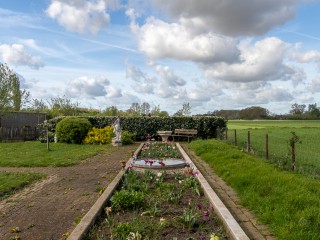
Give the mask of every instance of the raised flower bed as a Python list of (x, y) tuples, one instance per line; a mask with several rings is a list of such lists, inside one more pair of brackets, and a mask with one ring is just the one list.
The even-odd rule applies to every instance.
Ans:
[(125, 174), (121, 184), (117, 191), (113, 194), (108, 204), (99, 220), (91, 229), (85, 239), (122, 239), (126, 240), (141, 239), (159, 240), (166, 239), (174, 240), (187, 239), (215, 240), (222, 239), (228, 239), (225, 230), (217, 216), (214, 213), (211, 204), (205, 196), (201, 187), (196, 177), (198, 172), (189, 167), (165, 171), (156, 167), (157, 162), (161, 166), (161, 162), (165, 164), (165, 161), (169, 159), (175, 161), (179, 160), (185, 162), (175, 144), (169, 143), (147, 142), (141, 148), (136, 157), (133, 153), (133, 162), (142, 160), (146, 166), (150, 166), (154, 170), (148, 169), (144, 169), (144, 171), (135, 171), (136, 167), (129, 167), (129, 171)]
[(121, 188), (114, 193), (109, 203), (99, 221), (91, 230), (87, 235), (86, 239), (133, 239), (150, 239), (154, 240), (159, 239), (199, 239), (203, 240), (210, 239), (227, 239), (224, 229), (219, 220), (213, 212), (210, 204), (204, 195), (202, 190), (195, 176), (197, 172), (187, 168), (169, 175), (165, 172), (154, 172), (147, 170), (143, 172), (138, 172), (131, 170), (125, 175)]

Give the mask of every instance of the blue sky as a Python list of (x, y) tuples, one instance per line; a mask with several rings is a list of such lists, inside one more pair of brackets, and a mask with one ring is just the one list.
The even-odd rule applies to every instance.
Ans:
[(100, 109), (116, 105), (121, 110), (128, 109), (133, 102), (149, 102), (151, 107), (158, 106), (172, 114), (181, 109), (183, 102), (190, 102), (192, 114), (224, 109), (240, 109), (251, 106), (259, 106), (267, 108), (273, 113), (287, 113), (293, 103), (305, 104), (320, 103), (320, 34), (319, 30), (320, 14), (320, 0), (314, 0), (223, 0), (130, 0), (126, 1), (116, 0), (0, 0), (0, 62), (5, 63), (22, 77), (21, 86), (31, 92), (32, 98), (44, 100), (59, 96), (66, 96), (84, 107)]

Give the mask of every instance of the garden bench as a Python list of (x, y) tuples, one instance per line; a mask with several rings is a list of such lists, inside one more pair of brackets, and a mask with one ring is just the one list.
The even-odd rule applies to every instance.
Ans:
[(172, 134), (173, 140), (173, 142), (175, 137), (184, 137), (188, 138), (188, 143), (189, 141), (189, 139), (197, 136), (197, 130), (195, 129), (175, 129), (173, 136)]

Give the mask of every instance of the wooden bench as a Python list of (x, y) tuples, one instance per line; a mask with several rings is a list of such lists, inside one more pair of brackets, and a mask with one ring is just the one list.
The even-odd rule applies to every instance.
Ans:
[(197, 130), (195, 129), (175, 129), (174, 134), (170, 136), (174, 137), (173, 138), (173, 142), (175, 137), (184, 137), (188, 138), (188, 143), (191, 137), (192, 138), (193, 138), (197, 136)]

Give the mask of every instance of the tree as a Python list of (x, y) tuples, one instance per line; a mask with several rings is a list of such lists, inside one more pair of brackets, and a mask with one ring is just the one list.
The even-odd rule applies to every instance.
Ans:
[(18, 75), (16, 74), (4, 64), (0, 64), (0, 111), (20, 111), (22, 105), (26, 103), (29, 100), (30, 94), (28, 91), (20, 89), (20, 81)]
[(302, 115), (305, 111), (306, 105), (304, 104), (298, 105), (300, 104), (294, 103), (291, 107), (290, 114), (295, 115)]
[(143, 115), (148, 115), (150, 112), (150, 104), (146, 102), (143, 102), (140, 108), (140, 114)]
[(240, 111), (239, 115), (241, 119), (247, 119), (251, 120), (256, 119), (266, 119), (270, 114), (268, 109), (257, 106), (253, 106), (240, 110)]
[(317, 104), (315, 103), (313, 104), (309, 104), (308, 107), (308, 113), (311, 117), (315, 118), (319, 118), (320, 116), (320, 111), (318, 107), (317, 109)]
[(103, 111), (103, 115), (110, 116), (118, 116), (118, 113), (119, 111), (116, 106), (110, 106), (112, 107), (108, 107)]
[(183, 108), (179, 110), (173, 115), (176, 116), (190, 116), (191, 112), (191, 107), (189, 102), (184, 102), (182, 107)]
[(29, 111), (42, 112), (46, 111), (48, 110), (48, 106), (41, 98), (40, 100), (36, 99), (32, 99), (30, 102), (30, 107), (28, 109)]
[(49, 104), (51, 109), (51, 113), (52, 117), (61, 116), (73, 116), (77, 115), (79, 103), (77, 102), (72, 102), (71, 99), (67, 98), (66, 96), (60, 97), (59, 96), (55, 98), (51, 98), (49, 102), (48, 100), (48, 104)]

